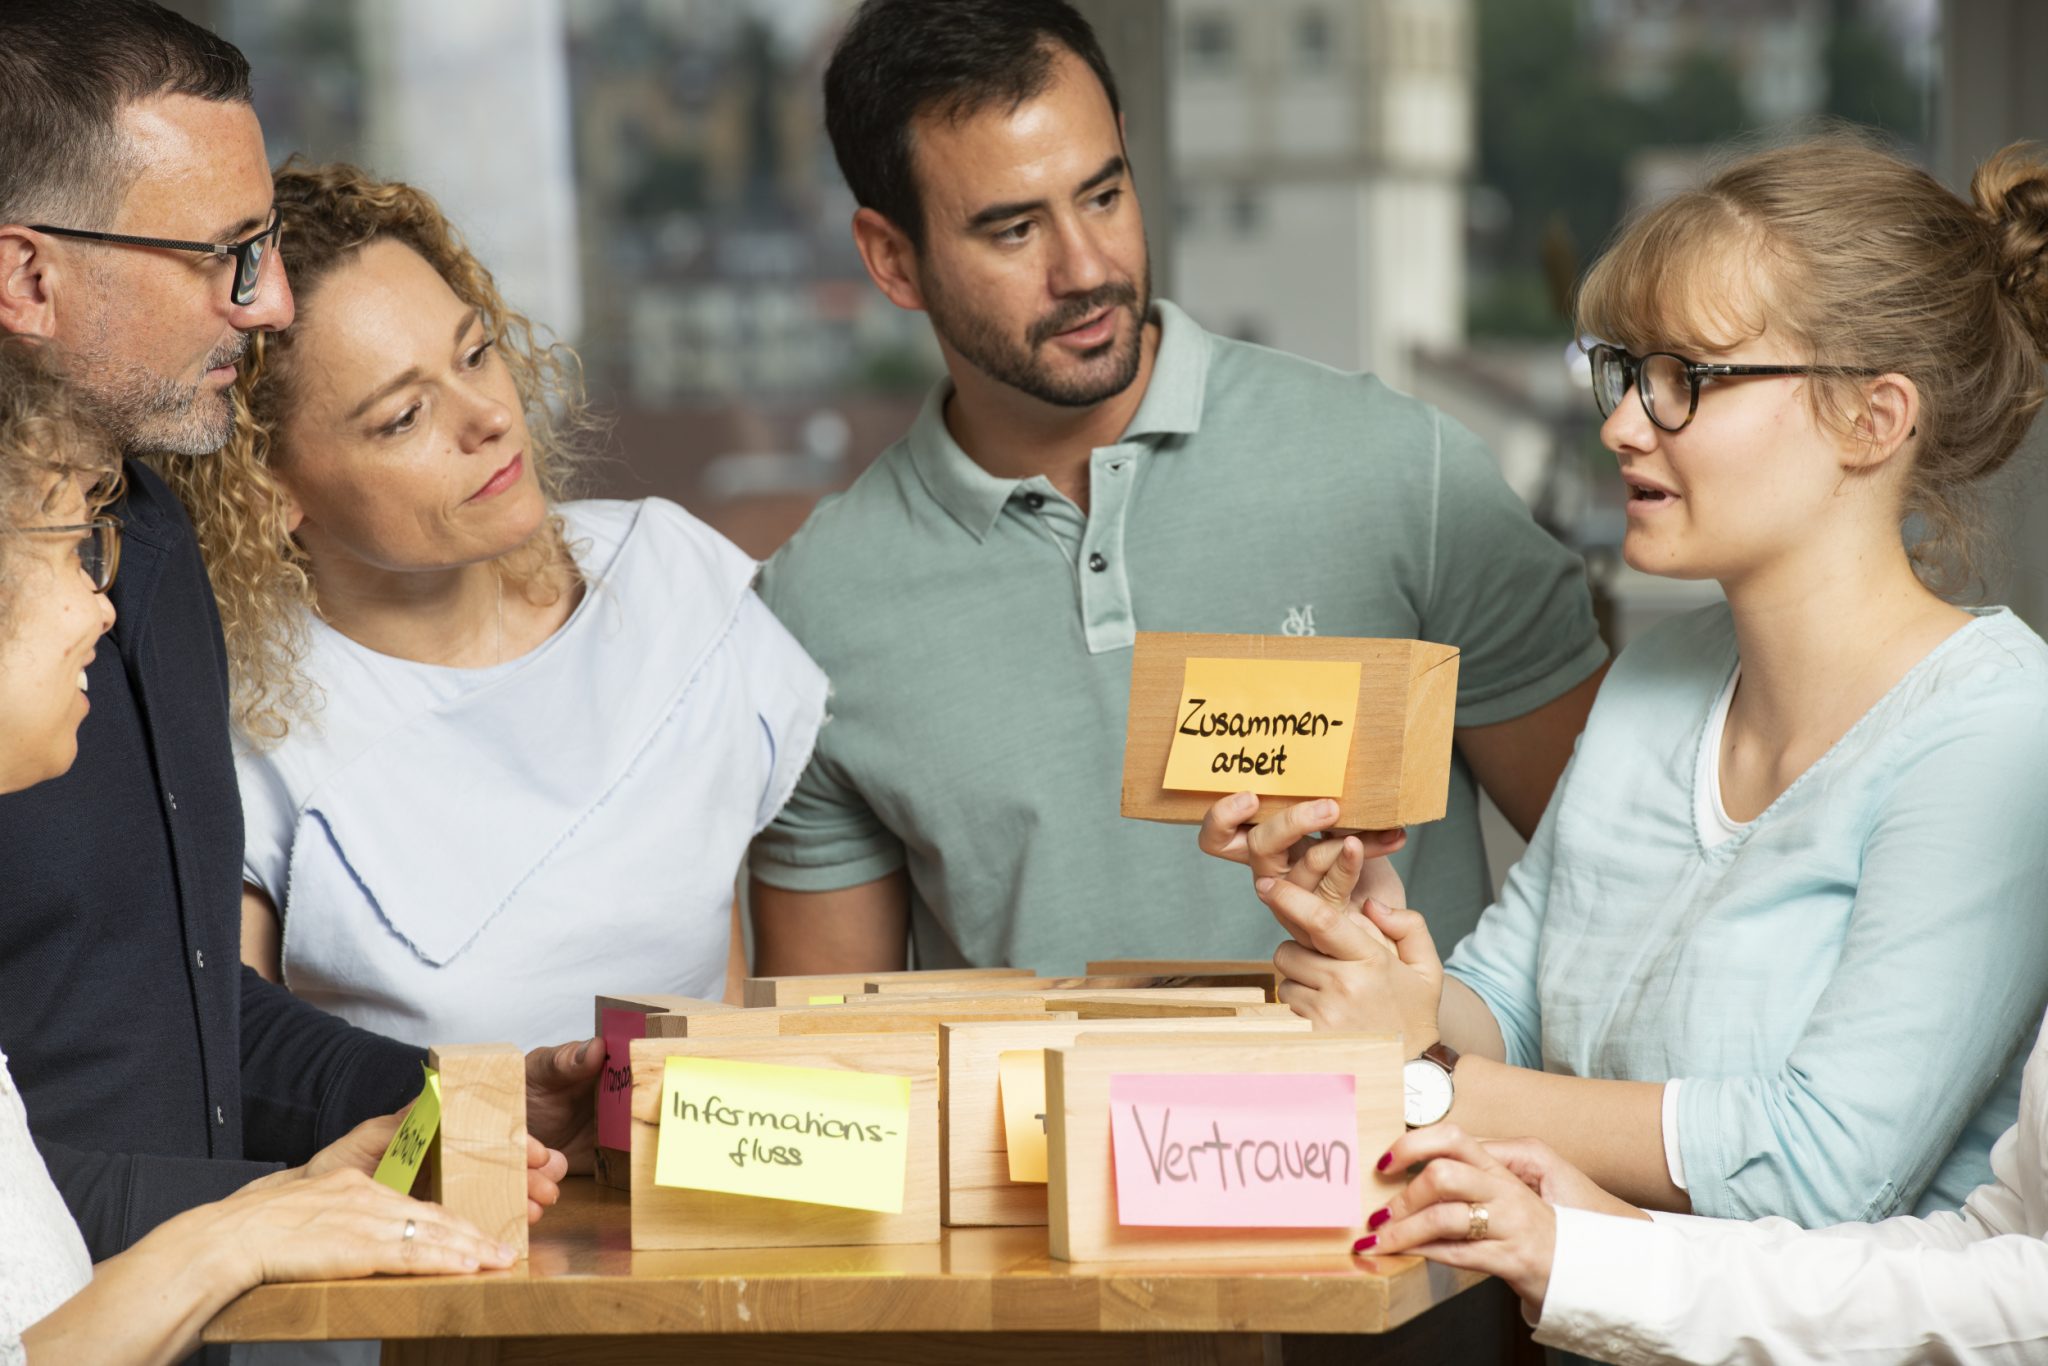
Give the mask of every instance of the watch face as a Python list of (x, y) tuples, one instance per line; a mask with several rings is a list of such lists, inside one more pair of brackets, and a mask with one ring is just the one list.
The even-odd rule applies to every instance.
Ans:
[(1427, 1059), (1414, 1059), (1404, 1065), (1405, 1123), (1411, 1128), (1436, 1123), (1447, 1115), (1453, 1103), (1453, 1086), (1450, 1074), (1437, 1064)]

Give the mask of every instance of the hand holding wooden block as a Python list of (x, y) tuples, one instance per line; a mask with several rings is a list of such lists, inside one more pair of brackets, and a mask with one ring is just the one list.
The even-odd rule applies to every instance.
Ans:
[[(1139, 632), (1133, 653), (1121, 811), (1124, 817), (1197, 824), (1216, 799), (1242, 790), (1262, 792), (1262, 811), (1270, 814), (1307, 800), (1332, 797), (1340, 800), (1339, 828), (1388, 829), (1439, 819), (1446, 813), (1459, 651), (1430, 641)], [(1346, 715), (1325, 714), (1320, 702), (1238, 703), (1205, 685), (1196, 696), (1188, 695), (1189, 661), (1296, 661), (1306, 665), (1341, 664), (1358, 668), (1356, 694)], [(1169, 762), (1176, 742), (1213, 748), (1226, 773), (1205, 764), (1190, 769), (1213, 787), (1169, 782)], [(1300, 790), (1301, 762), (1333, 747), (1312, 757), (1337, 760), (1342, 772), (1342, 790)], [(1297, 770), (1287, 770), (1289, 745)], [(1303, 684), (1303, 699), (1316, 688)]]
[(435, 1045), (429, 1052), (429, 1065), (439, 1074), (442, 1110), (439, 1130), (428, 1158), (429, 1198), (475, 1224), (485, 1236), (515, 1247), (523, 1259), (527, 1250), (527, 1180), (526, 1083), (524, 1055), (512, 1044)]

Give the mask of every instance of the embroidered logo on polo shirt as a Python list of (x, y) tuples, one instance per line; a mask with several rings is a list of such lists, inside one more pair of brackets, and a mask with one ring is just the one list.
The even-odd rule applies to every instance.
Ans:
[(1281, 633), (1288, 636), (1313, 636), (1317, 634), (1315, 624), (1312, 605), (1304, 605), (1298, 608), (1289, 607), (1285, 618), (1280, 628)]

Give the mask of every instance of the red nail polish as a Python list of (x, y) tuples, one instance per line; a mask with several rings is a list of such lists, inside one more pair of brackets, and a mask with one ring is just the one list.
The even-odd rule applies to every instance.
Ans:
[(1390, 1209), (1382, 1208), (1369, 1217), (1367, 1226), (1369, 1230), (1376, 1230), (1390, 1219)]
[(1365, 1236), (1354, 1242), (1352, 1249), (1353, 1255), (1369, 1251), (1375, 1247), (1377, 1241), (1376, 1236)]
[(1392, 1154), (1390, 1150), (1383, 1154), (1376, 1164), (1376, 1170), (1381, 1171), (1386, 1171), (1390, 1165), (1392, 1160)]

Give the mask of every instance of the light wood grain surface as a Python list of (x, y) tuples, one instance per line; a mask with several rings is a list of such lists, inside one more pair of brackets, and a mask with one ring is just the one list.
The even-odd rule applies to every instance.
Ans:
[[(1459, 654), (1454, 647), (1412, 640), (1138, 632), (1133, 652), (1121, 808), (1126, 817), (1178, 823), (1199, 823), (1216, 799), (1252, 785), (1241, 778), (1214, 791), (1192, 792), (1165, 788), (1168, 756), (1182, 716), (1182, 687), (1188, 658), (1265, 659), (1358, 662), (1361, 668), (1354, 733), (1345, 770), (1343, 793), (1322, 794), (1340, 799), (1340, 828), (1384, 829), (1440, 819), (1446, 811)], [(1266, 796), (1261, 807), (1268, 816), (1312, 797)]]
[(276, 1340), (596, 1338), (683, 1334), (1139, 1333), (1143, 1334), (1384, 1333), (1484, 1279), (1403, 1257), (1311, 1257), (1097, 1264), (1052, 1262), (1043, 1228), (946, 1229), (937, 1244), (707, 1251), (632, 1251), (627, 1196), (576, 1177), (565, 1184), (562, 1202), (533, 1230), (529, 1260), (508, 1271), (449, 1278), (389, 1278), (257, 1287), (228, 1306), (204, 1329), (207, 1342)]

